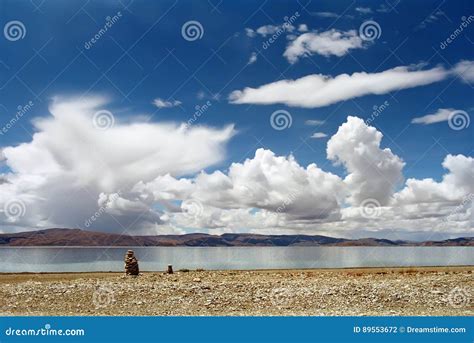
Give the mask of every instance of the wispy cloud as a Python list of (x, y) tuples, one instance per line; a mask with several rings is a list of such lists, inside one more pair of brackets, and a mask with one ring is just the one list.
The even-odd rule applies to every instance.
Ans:
[(452, 70), (453, 73), (461, 78), (462, 80), (463, 81), (467, 83), (474, 82), (474, 61), (469, 61), (465, 60), (456, 64)]
[(373, 10), (371, 8), (367, 7), (356, 7), (355, 10), (360, 13), (363, 14), (369, 14), (373, 13)]
[(307, 32), (309, 30), (307, 24), (300, 24), (298, 27), (298, 31), (301, 32)]
[(323, 32), (310, 32), (302, 34), (292, 41), (289, 44), (284, 53), (284, 55), (290, 63), (296, 63), (301, 56), (309, 56), (313, 54), (318, 54), (326, 57), (333, 56), (343, 56), (353, 49), (359, 49), (364, 47), (363, 41), (355, 30), (345, 31), (341, 31), (334, 29)]
[(256, 62), (257, 60), (257, 53), (253, 52), (250, 57), (248, 63), (248, 65), (250, 65)]
[(178, 106), (182, 104), (182, 102), (177, 100), (174, 100), (170, 101), (159, 98), (155, 98), (153, 102), (154, 105), (159, 108), (169, 108)]
[(313, 133), (311, 137), (312, 138), (318, 139), (327, 137), (327, 134), (326, 134), (322, 132), (315, 132), (317, 133)]
[(354, 17), (354, 16), (346, 14), (341, 15), (341, 14), (336, 13), (334, 12), (322, 11), (320, 12), (311, 12), (311, 15), (322, 18), (330, 18), (334, 19), (341, 18), (353, 19)]
[(429, 24), (433, 23), (439, 20), (441, 16), (446, 16), (446, 15), (442, 10), (438, 9), (437, 10), (433, 12), (424, 19), (416, 28), (417, 30), (426, 28)]
[(280, 31), (284, 31), (291, 32), (295, 31), (296, 29), (293, 25), (286, 23), (287, 24), (277, 25), (270, 25), (272, 24), (262, 26), (257, 28), (258, 29), (245, 28), (245, 31), (247, 36), (252, 38), (257, 36), (258, 35), (265, 37), (272, 35)]
[(319, 126), (325, 123), (325, 121), (321, 120), (306, 120), (305, 123), (305, 125), (310, 126)]
[(236, 104), (285, 104), (289, 106), (308, 108), (314, 108), (326, 106), (342, 101), (372, 94), (381, 95), (392, 91), (406, 89), (426, 85), (444, 80), (451, 75), (451, 71), (441, 67), (437, 67), (421, 71), (419, 66), (401, 66), (376, 73), (361, 72), (350, 74), (341, 74), (335, 77), (321, 74), (313, 74), (294, 80), (282, 80), (263, 85), (259, 87), (233, 91), (229, 96), (230, 102)]
[(422, 124), (427, 125), (444, 121), (448, 120), (451, 113), (455, 111), (454, 109), (450, 108), (448, 109), (438, 109), (438, 111), (432, 114), (429, 114), (421, 117), (413, 118), (411, 122), (415, 124)]

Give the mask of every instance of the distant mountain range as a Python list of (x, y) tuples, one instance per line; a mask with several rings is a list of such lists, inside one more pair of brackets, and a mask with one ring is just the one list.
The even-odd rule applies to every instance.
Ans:
[(43, 230), (8, 234), (0, 234), (0, 247), (5, 246), (124, 246), (128, 247), (137, 246), (174, 246), (207, 247), (259, 246), (474, 246), (474, 237), (464, 237), (439, 241), (433, 241), (415, 242), (411, 241), (368, 238), (360, 239), (346, 239), (317, 235), (271, 235), (249, 234), (231, 234), (213, 235), (198, 233), (193, 234), (175, 235), (136, 236), (97, 232), (74, 229), (55, 228)]

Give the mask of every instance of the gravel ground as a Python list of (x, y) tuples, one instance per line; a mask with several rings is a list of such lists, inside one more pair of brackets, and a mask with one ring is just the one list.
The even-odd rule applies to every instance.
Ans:
[(181, 271), (171, 275), (160, 273), (144, 273), (137, 277), (127, 277), (117, 273), (20, 274), (0, 274), (0, 315), (162, 315), (166, 316), (215, 315), (247, 316), (288, 315), (344, 316), (383, 315), (448, 315), (453, 316), (474, 315), (474, 283), (472, 267), (346, 269), (332, 270), (239, 271)]

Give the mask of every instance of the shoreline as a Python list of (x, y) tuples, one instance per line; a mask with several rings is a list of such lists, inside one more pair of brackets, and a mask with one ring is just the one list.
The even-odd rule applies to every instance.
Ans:
[(391, 316), (474, 316), (472, 288), (474, 290), (474, 266), (442, 267), (355, 268), (333, 269), (321, 269), (197, 271), (176, 271), (173, 275), (162, 272), (145, 272), (137, 277), (126, 277), (122, 272), (36, 273), (0, 273), (0, 305), (0, 315), (13, 316), (21, 315), (30, 316), (68, 316), (72, 315), (87, 316), (118, 316), (122, 315), (143, 316), (348, 316), (382, 315)]
[[(206, 269), (200, 271), (225, 272), (279, 272), (318, 271), (351, 271), (358, 270), (362, 271), (379, 270), (393, 270), (416, 269), (426, 270), (431, 269), (436, 270), (445, 268), (450, 269), (466, 268), (469, 270), (474, 269), (474, 265), (444, 265), (422, 266), (411, 265), (409, 266), (399, 266), (377, 267), (330, 267), (326, 268), (322, 267), (318, 268), (297, 268), (267, 269)], [(100, 274), (104, 273), (109, 274), (124, 274), (120, 271), (93, 271), (65, 272), (55, 272), (0, 272), (0, 276), (4, 275), (45, 274)], [(155, 270), (151, 271), (140, 271), (140, 274), (157, 273), (165, 272), (165, 270)], [(189, 269), (189, 272), (198, 271), (200, 269)], [(175, 271), (179, 273), (179, 270)]]

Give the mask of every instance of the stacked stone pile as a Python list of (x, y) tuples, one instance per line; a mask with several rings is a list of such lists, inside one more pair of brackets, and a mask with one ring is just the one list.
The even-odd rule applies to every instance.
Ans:
[(130, 275), (135, 276), (139, 275), (139, 267), (137, 258), (134, 256), (134, 252), (132, 250), (128, 250), (125, 256), (125, 261), (124, 259), (125, 265), (125, 271), (126, 275)]

